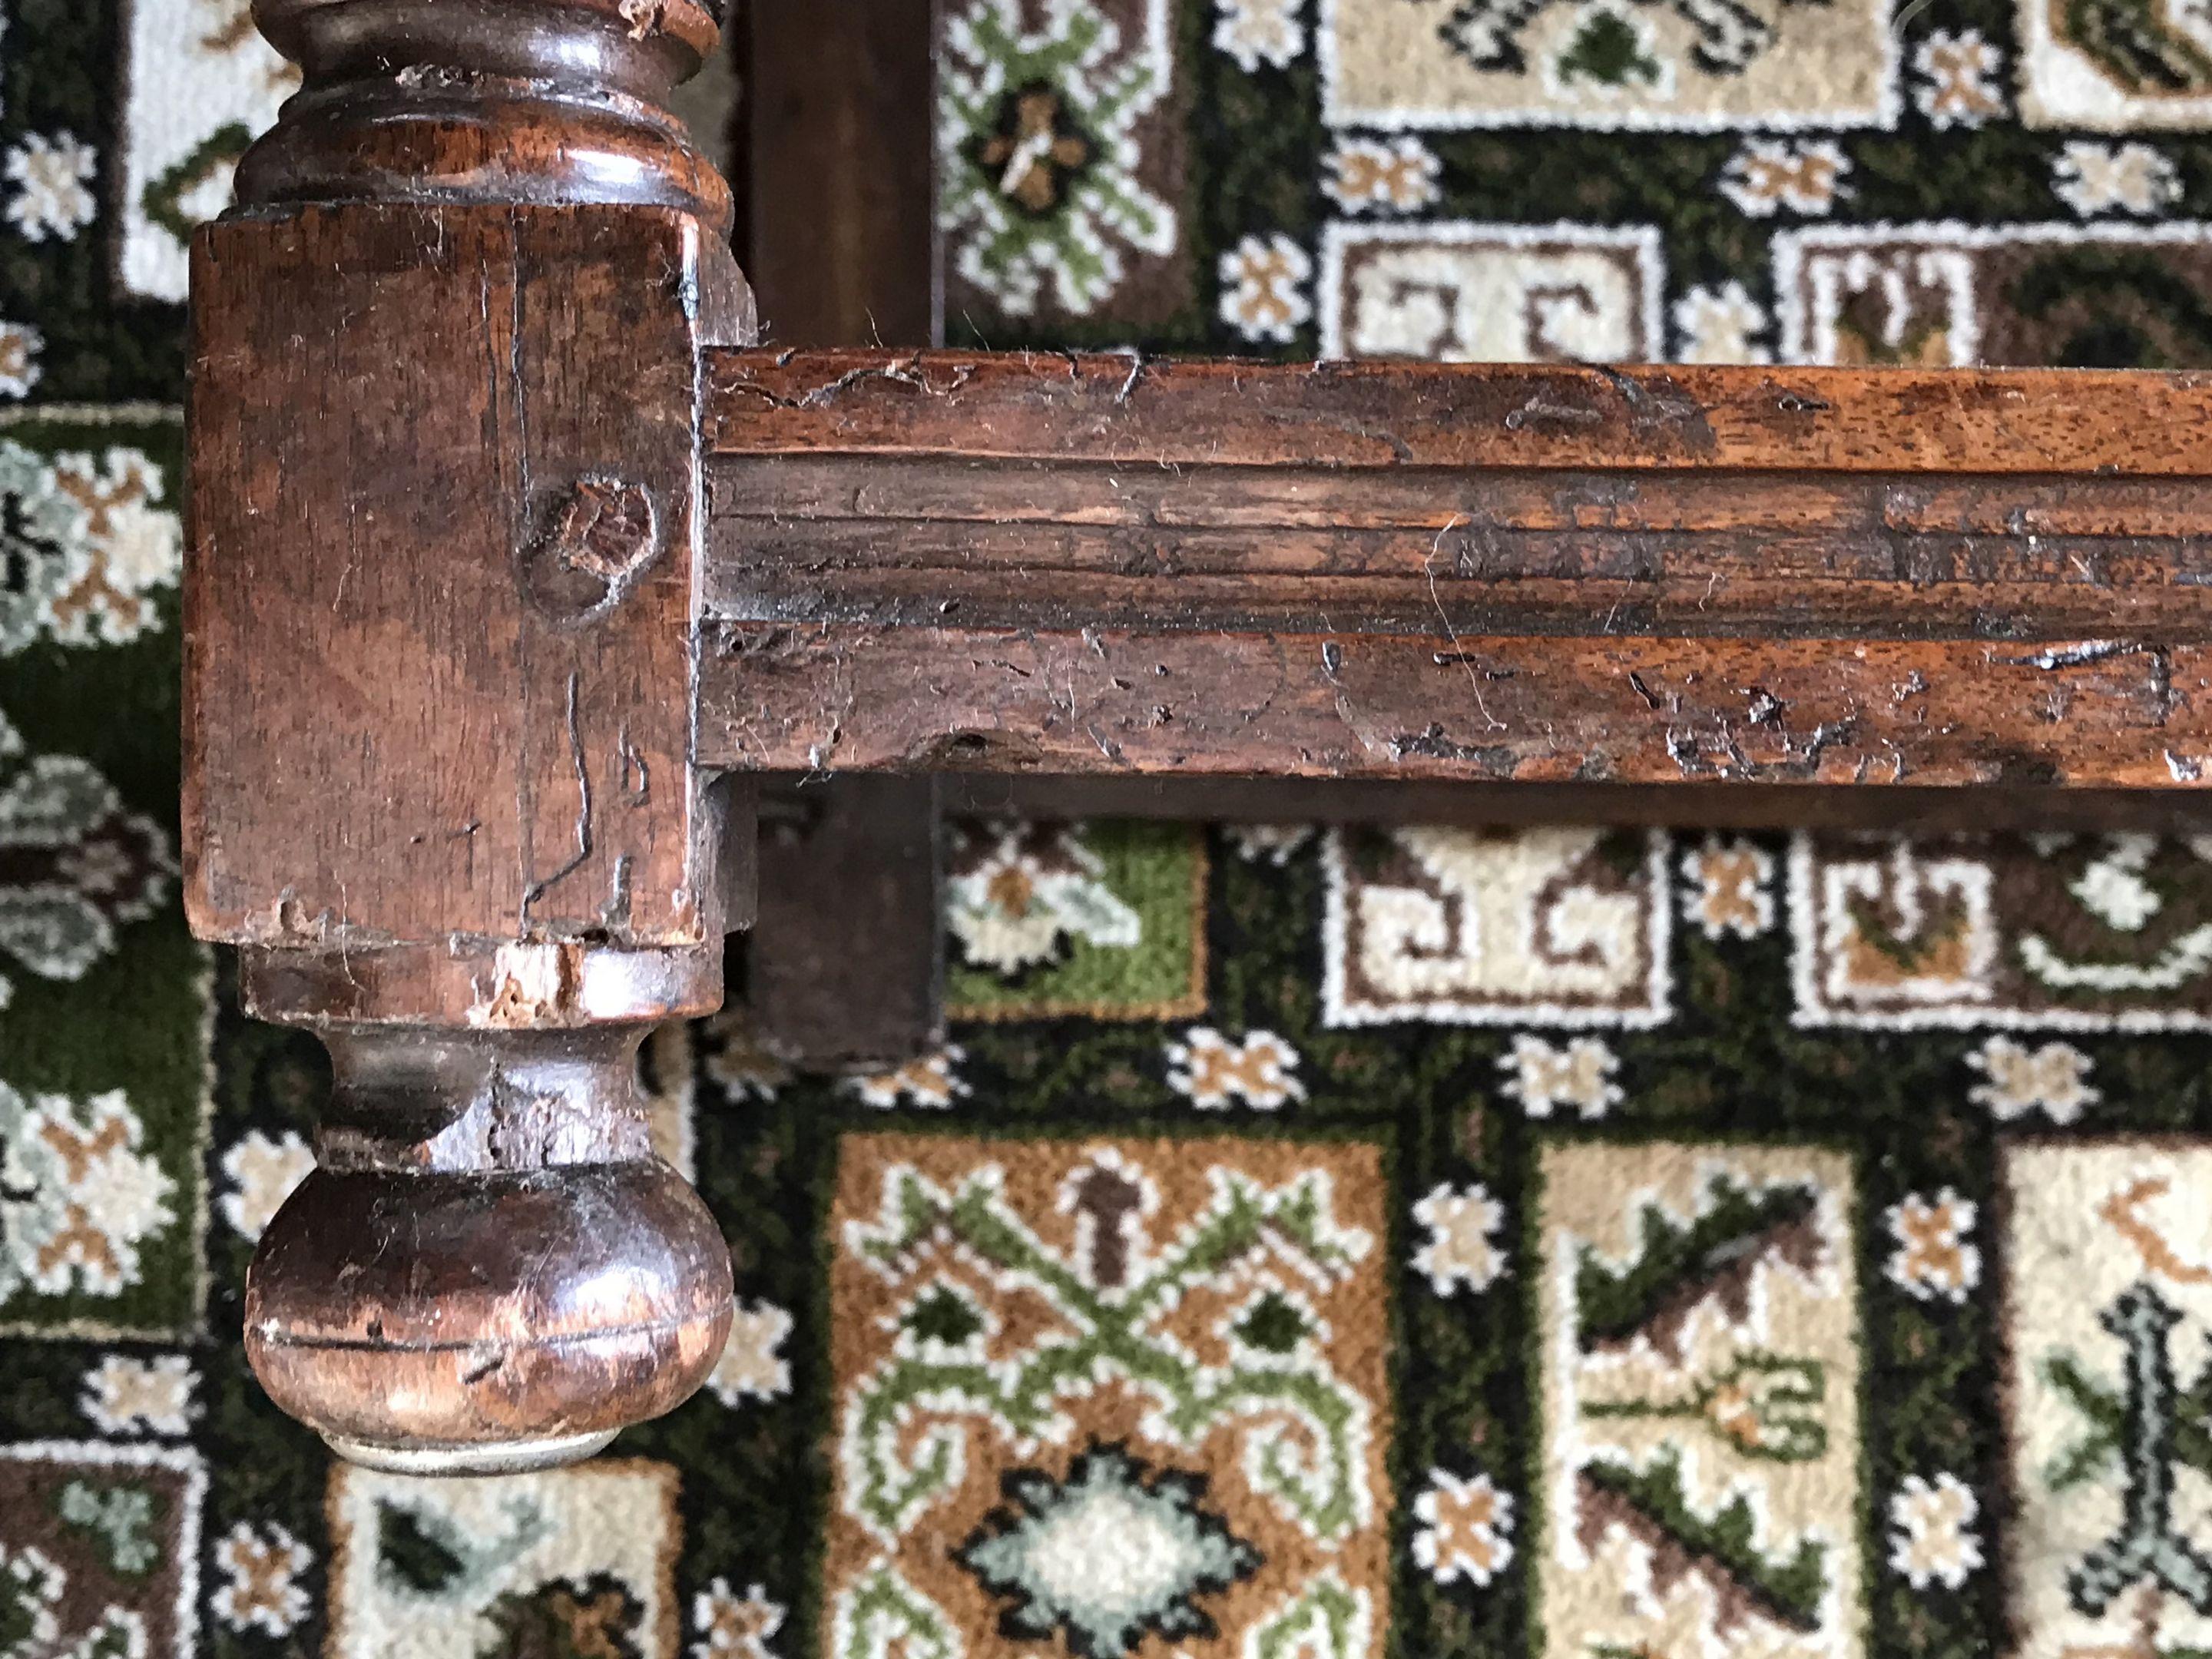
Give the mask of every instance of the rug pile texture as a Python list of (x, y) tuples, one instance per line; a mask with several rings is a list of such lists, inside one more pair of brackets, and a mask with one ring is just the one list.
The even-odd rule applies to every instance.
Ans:
[[(243, 1264), (308, 1155), (326, 1067), (313, 1043), (239, 1018), (226, 964), (188, 940), (177, 907), (174, 817), (183, 237), (223, 202), (233, 161), (295, 83), (234, 0), (5, 0), (0, 98), (0, 1652), (13, 1659), (2192, 1659), (2212, 1644), (2212, 836), (1945, 838), (967, 823), (951, 845), (949, 1046), (888, 1076), (804, 1079), (763, 1053), (740, 1010), (655, 1037), (645, 1056), (658, 1135), (725, 1224), (741, 1291), (736, 1334), (702, 1396), (572, 1471), (430, 1485), (340, 1467), (263, 1399), (238, 1352)], [(967, 343), (1492, 359), (2212, 366), (2212, 13), (2172, 0), (946, 0), (936, 129), (949, 334)]]

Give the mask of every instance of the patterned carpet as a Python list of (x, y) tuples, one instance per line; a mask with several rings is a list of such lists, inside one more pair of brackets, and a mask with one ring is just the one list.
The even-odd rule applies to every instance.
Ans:
[[(233, 0), (9, 0), (0, 54), (0, 1655), (23, 1659), (306, 1655), (410, 1659), (1348, 1659), (1371, 1655), (1711, 1659), (1979, 1655), (2185, 1659), (2212, 1647), (2212, 842), (2078, 836), (1928, 842), (1636, 833), (963, 825), (953, 853), (951, 1045), (890, 1077), (800, 1080), (761, 1054), (739, 1013), (657, 1037), (647, 1054), (659, 1131), (729, 1230), (742, 1317), (709, 1391), (590, 1466), (513, 1480), (427, 1486), (340, 1468), (265, 1404), (238, 1357), (240, 1279), (254, 1237), (300, 1171), (325, 1070), (314, 1045), (237, 1018), (224, 965), (190, 944), (176, 909), (173, 816), (182, 243), (291, 82)], [(963, 0), (947, 6), (939, 132), (951, 332), (962, 341), (1459, 356), (2204, 364), (2212, 349), (2212, 16), (2192, 1), (1567, 0)]]

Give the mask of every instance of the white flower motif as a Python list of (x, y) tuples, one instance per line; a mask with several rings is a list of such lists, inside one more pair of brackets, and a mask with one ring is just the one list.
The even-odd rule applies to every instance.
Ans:
[(2056, 1124), (2069, 1124), (2078, 1120), (2085, 1109), (2101, 1099), (2100, 1091), (2089, 1085), (2090, 1057), (2067, 1042), (2053, 1042), (2032, 1048), (2008, 1037), (1996, 1035), (1966, 1057), (1966, 1063), (1987, 1080), (1968, 1089), (1969, 1100), (1987, 1108), (1998, 1121), (2009, 1121), (2039, 1109)]
[(249, 1132), (223, 1153), (220, 1166), (231, 1185), (218, 1200), (222, 1214), (237, 1232), (250, 1241), (258, 1241), (278, 1208), (312, 1170), (315, 1161), (313, 1152), (297, 1133), (287, 1131), (273, 1140), (258, 1129)]
[(1975, 29), (1960, 32), (1934, 30), (1916, 46), (1912, 57), (1914, 104), (1938, 131), (1960, 126), (1974, 129), (2007, 112), (2002, 85), (2002, 55)]
[(216, 1546), (215, 1560), (226, 1577), (210, 1600), (215, 1613), (235, 1631), (257, 1627), (272, 1637), (292, 1632), (308, 1612), (308, 1596), (297, 1579), (313, 1562), (313, 1553), (282, 1527), (272, 1523), (259, 1528), (241, 1522)]
[(749, 1309), (742, 1301), (736, 1305), (730, 1336), (706, 1384), (725, 1406), (736, 1407), (743, 1399), (773, 1400), (788, 1394), (791, 1383), (789, 1367), (778, 1351), (794, 1327), (792, 1315), (775, 1304), (763, 1301)]
[(1016, 823), (962, 829), (957, 833), (947, 872), (946, 923), (967, 961), (1010, 975), (1055, 957), (1065, 937), (1112, 949), (1133, 949), (1143, 939), (1143, 918), (1107, 884), (1104, 862), (1089, 845), (1079, 825)]
[(717, 1577), (694, 1601), (693, 1622), (702, 1638), (691, 1645), (692, 1659), (773, 1659), (767, 1642), (781, 1628), (787, 1609), (767, 1598), (762, 1586), (754, 1584), (739, 1598), (724, 1578)]
[(96, 168), (96, 151), (64, 131), (50, 137), (29, 133), (6, 155), (5, 173), (16, 186), (5, 208), (6, 216), (28, 240), (43, 241), (50, 233), (62, 241), (70, 240), (95, 216), (96, 201), (89, 186)]
[(1850, 171), (1850, 163), (1837, 143), (1830, 140), (1797, 142), (1753, 137), (1725, 166), (1718, 184), (1722, 192), (1743, 212), (1754, 218), (1769, 218), (1785, 207), (1802, 216), (1827, 214), (1847, 189), (1843, 181)]
[(1231, 1043), (1209, 1027), (1188, 1030), (1182, 1042), (1168, 1044), (1169, 1085), (1201, 1109), (1220, 1109), (1237, 1099), (1261, 1110), (1273, 1110), (1291, 1101), (1305, 1099), (1305, 1089), (1294, 1073), (1300, 1060), (1296, 1049), (1275, 1034), (1262, 1030), (1249, 1032), (1241, 1043)]
[(1751, 841), (1709, 834), (1701, 845), (1685, 854), (1681, 865), (1687, 884), (1683, 894), (1684, 912), (1708, 939), (1717, 941), (1728, 933), (1748, 939), (1765, 933), (1775, 923), (1772, 857)]
[(1426, 1230), (1429, 1237), (1412, 1257), (1411, 1268), (1426, 1277), (1437, 1295), (1448, 1296), (1462, 1286), (1480, 1293), (1506, 1272), (1505, 1258), (1495, 1238), (1504, 1221), (1504, 1210), (1479, 1182), (1460, 1191), (1441, 1183), (1412, 1207), (1413, 1218)]
[(58, 456), (54, 466), (55, 488), (83, 509), (85, 557), (55, 603), (55, 635), (73, 643), (125, 643), (159, 624), (154, 606), (145, 597), (153, 588), (175, 586), (182, 568), (182, 528), (177, 512), (153, 505), (162, 491), (162, 471), (140, 450), (116, 446), (100, 457), (77, 453)]
[(1575, 1037), (1560, 1048), (1530, 1035), (1516, 1036), (1511, 1050), (1499, 1058), (1498, 1065), (1507, 1079), (1500, 1092), (1519, 1101), (1528, 1116), (1545, 1119), (1561, 1108), (1571, 1109), (1585, 1119), (1598, 1119), (1624, 1097), (1624, 1091), (1613, 1080), (1620, 1062), (1605, 1043), (1593, 1037)]
[(1325, 160), (1322, 189), (1347, 213), (1386, 209), (1409, 211), (1431, 204), (1439, 197), (1437, 183), (1440, 167), (1437, 159), (1419, 140), (1407, 134), (1389, 139), (1351, 138), (1340, 140)]
[(1250, 864), (1265, 860), (1279, 868), (1286, 866), (1291, 857), (1319, 833), (1312, 824), (1278, 824), (1250, 823), (1224, 826), (1224, 834), (1240, 857)]
[(1441, 1583), (1462, 1577), (1475, 1586), (1487, 1585), (1511, 1562), (1513, 1515), (1510, 1495), (1498, 1489), (1486, 1474), (1462, 1480), (1438, 1468), (1430, 1471), (1426, 1489), (1416, 1497), (1413, 1508), (1418, 1525), (1411, 1549), (1416, 1563)]
[(9, 1194), (0, 1204), (0, 1232), (4, 1232), (7, 1261), (0, 1270), (0, 1285), (18, 1275), (44, 1294), (62, 1294), (78, 1288), (92, 1295), (112, 1296), (141, 1279), (140, 1245), (177, 1219), (170, 1204), (176, 1185), (155, 1158), (142, 1152), (143, 1126), (120, 1089), (77, 1102), (51, 1093), (28, 1099), (0, 1083), (0, 1133), (4, 1133), (5, 1152), (0, 1155), (0, 1182)]
[(2106, 837), (2103, 851), (2089, 863), (2068, 889), (2081, 904), (2107, 927), (2120, 932), (2137, 932), (2163, 908), (2163, 898), (2141, 875), (2158, 847), (2154, 837), (2140, 834), (2120, 834)]
[(969, 1094), (969, 1086), (957, 1077), (952, 1067), (964, 1058), (964, 1049), (949, 1043), (934, 1054), (913, 1060), (890, 1072), (847, 1079), (845, 1085), (867, 1106), (887, 1110), (907, 1100), (924, 1109), (949, 1109), (954, 1100)]
[(1256, 72), (1263, 63), (1277, 68), (1285, 67), (1304, 53), (1306, 46), (1305, 31), (1297, 15), (1297, 0), (1215, 0), (1216, 20), (1211, 38), (1213, 47), (1232, 58), (1247, 73)]
[(1768, 317), (1741, 283), (1731, 279), (1717, 288), (1692, 287), (1675, 303), (1671, 312), (1677, 335), (1676, 360), (1689, 363), (1763, 364), (1772, 362), (1772, 351), (1758, 338), (1767, 327)]
[(186, 1355), (163, 1355), (149, 1363), (112, 1352), (85, 1374), (80, 1403), (86, 1414), (104, 1433), (120, 1436), (141, 1429), (159, 1435), (185, 1435), (198, 1409), (193, 1396), (198, 1381)]
[(40, 331), (27, 324), (0, 321), (0, 395), (16, 398), (26, 396), (40, 379), (42, 370), (38, 360), (45, 344)]
[(1981, 1543), (1973, 1524), (1978, 1517), (1978, 1503), (1971, 1488), (1948, 1472), (1937, 1474), (1932, 1482), (1915, 1474), (1905, 1477), (1889, 1503), (1890, 1540), (1889, 1565), (1917, 1590), (1938, 1583), (1954, 1590), (1962, 1587), (1969, 1575), (1984, 1565)]
[(1980, 1252), (1969, 1240), (1977, 1220), (1978, 1206), (1947, 1187), (1933, 1196), (1911, 1194), (1885, 1211), (1885, 1224), (1899, 1246), (1885, 1265), (1887, 1277), (1900, 1288), (1920, 1300), (1961, 1303), (1980, 1279)]
[(118, 504), (108, 515), (108, 526), (100, 548), (106, 556), (107, 577), (124, 592), (137, 594), (155, 586), (173, 585), (181, 569), (181, 531), (178, 514), (139, 501)]
[(2052, 164), (2053, 191), (2077, 214), (2086, 218), (2108, 211), (2153, 216), (2172, 206), (2181, 196), (2179, 172), (2171, 159), (2145, 143), (2133, 143), (2113, 145), (2087, 141), (2068, 142)]
[(1313, 273), (1311, 261), (1304, 249), (1286, 236), (1248, 236), (1219, 258), (1220, 317), (1249, 340), (1288, 343), (1313, 312), (1304, 287)]

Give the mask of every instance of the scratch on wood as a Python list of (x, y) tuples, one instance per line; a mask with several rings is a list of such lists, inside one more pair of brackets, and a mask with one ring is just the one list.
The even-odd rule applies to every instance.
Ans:
[(1603, 417), (1600, 411), (1558, 404), (1547, 400), (1540, 392), (1532, 393), (1523, 404), (1505, 416), (1504, 424), (1508, 430), (1520, 431), (1534, 422), (1547, 421), (1572, 425), (1587, 425), (1601, 423)]
[(1128, 358), (1130, 366), (1127, 376), (1113, 400), (1117, 407), (1127, 405), (1135, 391), (1146, 367), (1145, 357), (1140, 350), (1133, 346), (1125, 349), (1123, 354)]
[[(651, 784), (649, 763), (629, 739), (625, 719), (617, 730), (618, 785), (629, 805), (642, 805), (649, 802)], [(634, 773), (635, 783), (630, 782)]]
[(2001, 659), (2006, 665), (2032, 666), (2048, 672), (2090, 664), (2150, 649), (2139, 642), (2106, 640), (2087, 641), (2068, 647), (2054, 647), (2029, 656)]
[(1409, 754), (1428, 758), (1473, 763), (1485, 776), (1510, 776), (1517, 758), (1510, 745), (1465, 745), (1446, 738), (1441, 724), (1433, 722), (1419, 733), (1401, 733), (1391, 739), (1389, 746), (1395, 760)]
[(2055, 672), (2137, 654), (2148, 659), (2148, 688), (2157, 725), (2163, 726), (2181, 702), (2172, 684), (2171, 654), (2166, 647), (2141, 641), (2100, 640), (2063, 647), (2053, 647), (2032, 655), (1999, 659), (2008, 665), (2032, 666), (2045, 672)]
[(610, 929), (620, 932), (629, 929), (632, 909), (632, 855), (624, 853), (617, 858), (612, 878), (612, 890), (609, 903), (602, 909), (603, 919)]
[[(1445, 539), (1454, 529), (1468, 521), (1464, 515), (1455, 513), (1438, 532), (1424, 566), (1431, 599), (1452, 648), (1449, 656), (1463, 665), (1477, 708), (1490, 730), (1506, 730), (1504, 723), (1496, 719), (1487, 705), (1473, 663), (1460, 648), (1460, 640), (1439, 596), (1435, 566), (1436, 559), (1442, 556)], [(1439, 663), (1446, 660), (1446, 653), (1438, 653)]]
[(592, 805), (589, 772), (581, 737), (579, 707), (580, 672), (571, 670), (567, 684), (565, 721), (572, 762), (580, 796), (575, 827), (577, 850), (574, 855), (547, 877), (531, 884), (525, 893), (522, 908), (526, 921), (529, 909), (551, 887), (581, 866), (590, 858), (592, 849)]
[(1690, 734), (1670, 726), (1664, 736), (1668, 754), (1684, 776), (1693, 776), (1703, 769), (1701, 758), (1693, 738)]

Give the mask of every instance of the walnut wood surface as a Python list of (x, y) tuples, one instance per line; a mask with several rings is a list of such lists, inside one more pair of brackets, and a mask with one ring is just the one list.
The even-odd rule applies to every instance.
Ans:
[(938, 333), (933, 279), (933, 7), (929, 0), (751, 0), (732, 21), (743, 101), (732, 182), (738, 198), (738, 250), (760, 303), (763, 340), (781, 345), (921, 347)]
[[(762, 312), (763, 338), (786, 345), (926, 346), (937, 332), (932, 267), (932, 7), (927, 0), (755, 0), (735, 25), (744, 97), (736, 186), (741, 255)], [(757, 912), (746, 944), (745, 1002), (760, 1042), (781, 1059), (805, 1069), (830, 1071), (902, 1063), (942, 1039), (939, 842), (935, 785), (928, 777), (850, 776), (770, 786), (762, 800)]]
[(750, 813), (751, 790), (724, 788), (692, 763), (690, 725), (700, 486), (699, 351), (750, 336), (749, 296), (723, 242), (729, 196), (659, 99), (714, 43), (713, 20), (690, 0), (261, 0), (258, 19), (306, 82), (238, 169), (241, 206), (195, 237), (185, 693), (186, 904), (201, 936), (245, 945), (247, 1006), (315, 1031), (332, 1051), (336, 1086), (312, 1174), (271, 1220), (246, 1277), (246, 1349), (264, 1388), (349, 1457), (422, 1473), (491, 1473), (569, 1460), (688, 1396), (715, 1362), (732, 1316), (730, 1261), (712, 1217), (649, 1145), (634, 1055), (651, 1023), (716, 1005), (730, 888), (750, 871), (749, 819), (731, 871), (719, 861), (730, 811)]
[(2212, 760), (2211, 450), (2201, 418), (2212, 381), (2163, 375), (1393, 366), (1141, 365), (1116, 358), (729, 353), (709, 357), (714, 459), (699, 744), (702, 760), (759, 769), (929, 769), (1636, 784), (1718, 782), (2188, 789)]
[(2212, 374), (2130, 371), (1583, 366), (1147, 360), (1133, 355), (940, 352), (779, 351), (719, 353), (708, 365), (710, 444), (722, 453), (932, 454), (1160, 465), (1515, 468), (2123, 474), (2202, 477), (2212, 471)]
[(240, 203), (418, 202), (454, 205), (495, 203), (659, 205), (687, 213), (723, 234), (732, 218), (729, 189), (661, 100), (669, 88), (695, 71), (718, 38), (713, 15), (693, 0), (258, 0), (254, 20), (273, 45), (302, 67), (307, 85), (286, 106), (281, 121), (241, 157), (235, 181)]
[[(1978, 792), (1993, 822), (2028, 796), (2182, 806), (2212, 768), (2212, 637), (2197, 592), (2212, 575), (2212, 378), (2178, 375), (1149, 363), (1133, 357), (718, 349), (750, 337), (746, 290), (722, 246), (730, 198), (660, 101), (713, 44), (713, 21), (693, 0), (261, 0), (260, 19), (307, 82), (238, 171), (242, 206), (197, 238), (185, 618), (186, 905), (203, 937), (246, 944), (252, 1006), (314, 1030), (332, 1049), (337, 1088), (312, 1176), (272, 1222), (248, 1279), (248, 1344), (270, 1392), (355, 1456), (459, 1472), (568, 1458), (696, 1388), (727, 1329), (730, 1267), (709, 1217), (648, 1149), (630, 1055), (650, 1021), (716, 1000), (724, 823), (708, 771), (1020, 773), (1125, 788), (1340, 779), (1356, 790), (1512, 786), (1565, 811), (1568, 788), (1817, 800), (1839, 783)], [(813, 872), (851, 902), (818, 950), (867, 968), (870, 904), (900, 907), (901, 963), (926, 963), (911, 821), (871, 815), (890, 789), (857, 793)]]
[(316, 947), (548, 934), (639, 945), (695, 945), (720, 935), (709, 810), (688, 766), (695, 468), (691, 396), (701, 286), (735, 281), (696, 221), (658, 208), (436, 209), (387, 206), (306, 210), (284, 220), (229, 220), (203, 231), (195, 248), (191, 573), (186, 590), (187, 907), (203, 937)]
[(604, 1024), (564, 1031), (441, 1032), (398, 1025), (328, 1031), (337, 1088), (318, 1140), (319, 1165), (264, 1231), (248, 1276), (244, 1334), (256, 1374), (276, 1404), (369, 1458), (410, 1449), (460, 1457), (503, 1442), (571, 1443), (672, 1408), (692, 1391), (718, 1356), (732, 1318), (730, 1261), (715, 1223), (684, 1182), (653, 1155), (635, 1080), (635, 1050), (647, 1026)]

